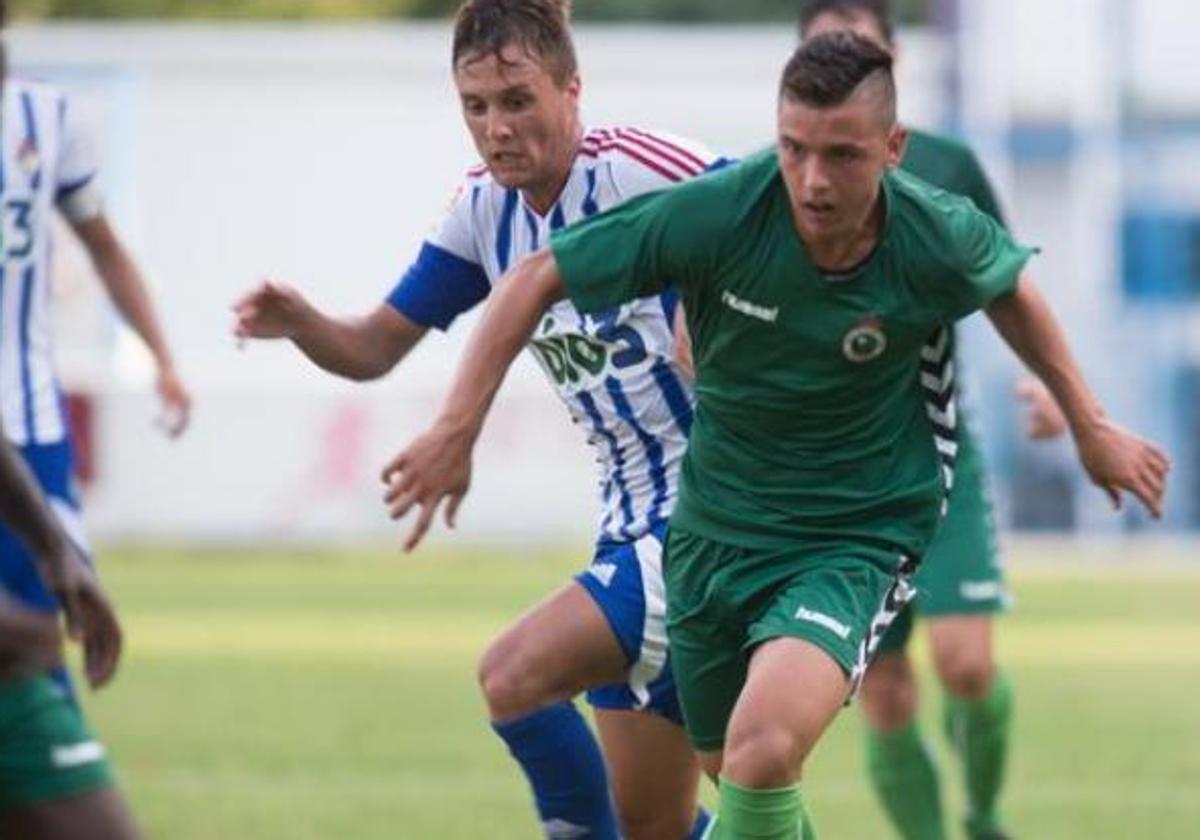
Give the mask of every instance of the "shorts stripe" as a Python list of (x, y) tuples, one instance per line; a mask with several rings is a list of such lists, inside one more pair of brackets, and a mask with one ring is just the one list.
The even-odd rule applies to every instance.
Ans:
[(667, 647), (665, 589), (661, 565), (663, 545), (654, 534), (649, 534), (633, 544), (640, 567), (644, 601), (644, 614), (641, 647), (637, 660), (630, 669), (628, 683), (641, 709), (647, 707), (651, 700), (650, 685), (662, 674), (667, 662)]
[(855, 665), (851, 673), (851, 686), (848, 702), (857, 694), (868, 666), (873, 658), (881, 641), (902, 610), (916, 596), (916, 588), (912, 581), (918, 566), (916, 559), (902, 556), (894, 581), (885, 594), (879, 608), (869, 624), (867, 632), (859, 646)]

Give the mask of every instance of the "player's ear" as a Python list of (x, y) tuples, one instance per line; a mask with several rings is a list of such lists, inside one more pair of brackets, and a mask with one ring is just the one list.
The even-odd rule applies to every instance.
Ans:
[(898, 168), (903, 158), (908, 138), (908, 130), (898, 121), (890, 130), (887, 140), (886, 157), (886, 166), (890, 169)]
[(578, 102), (582, 91), (582, 81), (579, 74), (575, 72), (567, 82), (564, 89), (569, 97)]

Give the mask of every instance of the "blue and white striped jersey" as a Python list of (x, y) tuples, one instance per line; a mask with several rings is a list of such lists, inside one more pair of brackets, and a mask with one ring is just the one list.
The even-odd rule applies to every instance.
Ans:
[(0, 410), (7, 435), (16, 445), (57, 443), (66, 437), (67, 429), (52, 358), (49, 296), (52, 214), (57, 207), (71, 220), (87, 220), (101, 211), (94, 181), (97, 169), (90, 144), (74, 125), (65, 94), (51, 87), (15, 79), (4, 80), (0, 121), (0, 360)]
[[(529, 347), (574, 420), (586, 429), (600, 466), (601, 537), (621, 541), (636, 540), (668, 517), (675, 502), (677, 479), (692, 418), (693, 395), (672, 361), (673, 294), (639, 300), (600, 315), (581, 315), (568, 300), (556, 303), (544, 316)], [(546, 245), (552, 232), (639, 195), (694, 176), (719, 163), (712, 153), (701, 146), (669, 135), (632, 128), (597, 128), (585, 133), (562, 193), (548, 213), (541, 216), (525, 204), (518, 190), (498, 186), (484, 166), (471, 170), (442, 222), (423, 245), (418, 258), (388, 298), (396, 309), (419, 324), (446, 329), (456, 316), (481, 301), (512, 265)]]

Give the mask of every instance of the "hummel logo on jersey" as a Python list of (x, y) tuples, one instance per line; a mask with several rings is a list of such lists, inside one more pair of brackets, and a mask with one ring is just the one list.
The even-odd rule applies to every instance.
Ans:
[(794, 617), (800, 620), (811, 622), (822, 626), (844, 639), (848, 638), (851, 630), (848, 626), (826, 614), (810, 610), (802, 606), (797, 611)]
[(543, 823), (543, 829), (548, 840), (573, 840), (590, 836), (591, 832), (587, 827), (574, 824), (561, 819), (551, 819)]
[(587, 572), (597, 579), (604, 587), (609, 587), (617, 571), (617, 567), (614, 563), (597, 562), (590, 565)]
[(767, 307), (744, 300), (727, 291), (722, 292), (721, 300), (728, 307), (744, 315), (769, 323), (775, 323), (779, 312), (778, 307)]

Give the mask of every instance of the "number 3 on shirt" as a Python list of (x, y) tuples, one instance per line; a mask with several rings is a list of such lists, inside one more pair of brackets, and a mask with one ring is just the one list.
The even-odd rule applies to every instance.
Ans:
[[(3, 224), (0, 230), (0, 250), (5, 256), (19, 259), (28, 256), (32, 248), (33, 236), (31, 225), (32, 202), (20, 199), (9, 199), (4, 204)], [(9, 230), (13, 230), (13, 235), (9, 235)]]
[(596, 314), (594, 318), (599, 326), (596, 332), (597, 337), (607, 343), (615, 345), (619, 348), (612, 356), (612, 364), (618, 368), (630, 367), (639, 363), (647, 358), (645, 344), (639, 333), (629, 324), (618, 324), (619, 309), (615, 308)]

